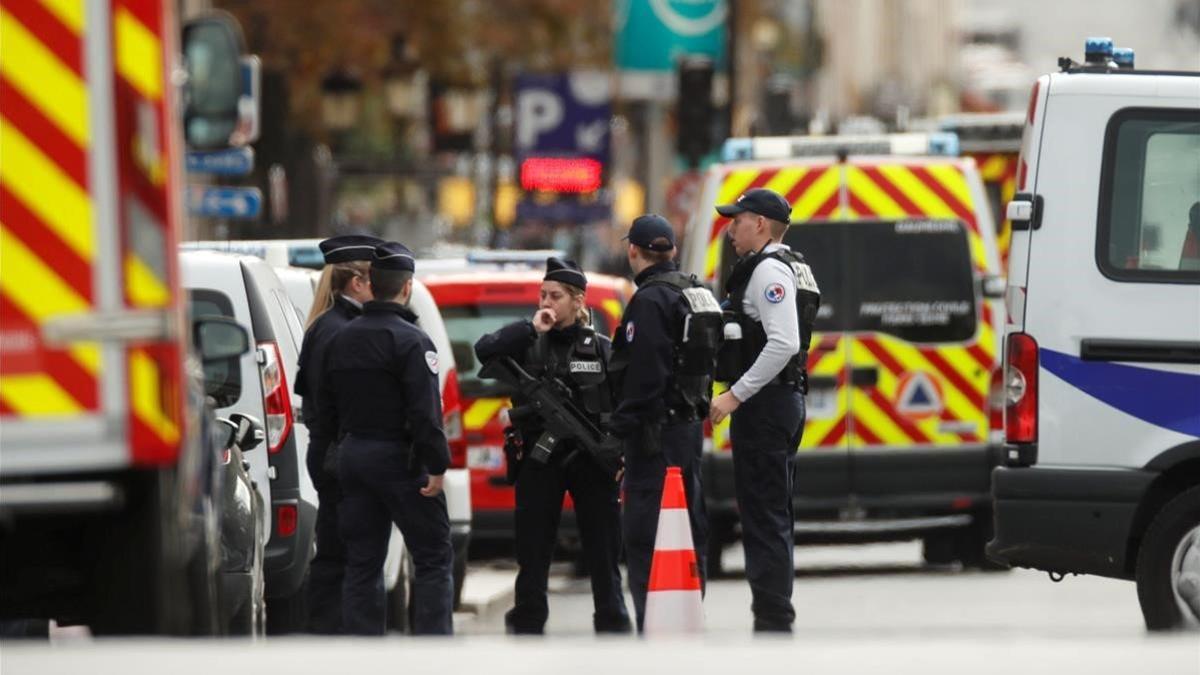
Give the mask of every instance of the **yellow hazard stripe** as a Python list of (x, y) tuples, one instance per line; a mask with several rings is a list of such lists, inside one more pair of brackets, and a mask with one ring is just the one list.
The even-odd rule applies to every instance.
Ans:
[(837, 167), (824, 168), (822, 175), (813, 182), (793, 204), (791, 217), (793, 221), (810, 219), (817, 210), (832, 196), (837, 193), (839, 186), (839, 171)]
[(0, 181), (64, 242), (77, 252), (86, 261), (92, 261), (94, 251), (94, 237), (92, 225), (92, 206), (88, 193), (68, 176), (48, 157), (17, 129), (0, 118)]
[[(923, 371), (942, 385), (943, 404), (957, 419), (966, 420), (982, 418), (983, 411), (978, 408), (940, 374), (937, 368), (927, 361), (916, 347), (880, 334), (878, 342), (901, 364), (906, 371)], [(960, 371), (959, 374), (970, 381), (969, 377)], [(986, 384), (979, 392), (986, 394)]]
[(601, 303), (602, 309), (611, 317), (615, 319), (613, 320), (619, 321), (623, 312), (622, 304), (614, 298), (606, 298)]
[(85, 15), (84, 0), (39, 0), (42, 5), (65, 25), (77, 34), (82, 33), (85, 23)]
[(760, 175), (761, 171), (753, 169), (730, 171), (725, 177), (718, 191), (716, 204), (727, 204), (731, 203), (744, 192), (747, 187)]
[(945, 188), (962, 206), (971, 211), (975, 212), (974, 203), (963, 173), (957, 166), (946, 164), (932, 164), (926, 167), (927, 172)]
[(873, 213), (885, 218), (902, 218), (908, 215), (904, 209), (859, 167), (851, 166), (847, 168), (847, 183), (850, 190), (861, 200), (872, 209)]
[(162, 45), (156, 34), (124, 7), (119, 7), (115, 16), (115, 44), (117, 55), (117, 71), (138, 90), (142, 96), (152, 101), (161, 99), (163, 86), (162, 73)]
[(159, 278), (153, 270), (135, 254), (130, 253), (126, 256), (125, 269), (127, 293), (131, 304), (140, 307), (164, 307), (170, 302), (170, 293), (163, 280)]
[(0, 277), (0, 289), (29, 317), (40, 324), (53, 317), (90, 311), (91, 306), (75, 289), (66, 283), (40, 258), (8, 231), (0, 221), (0, 268), (4, 269)]
[(464, 413), (462, 419), (464, 430), (481, 430), (507, 403), (507, 399), (499, 398), (481, 398), (473, 402)]
[[(958, 219), (957, 215), (950, 206), (904, 166), (896, 165), (879, 166), (880, 172), (921, 209), (923, 213), (933, 218)], [(989, 269), (986, 252), (982, 239), (976, 232), (968, 232), (972, 258), (976, 267), (980, 269)], [(965, 181), (953, 188), (935, 175), (932, 166), (927, 170), (953, 194), (961, 190), (965, 190)], [(963, 203), (966, 208), (973, 209), (973, 203), (969, 198)], [(953, 171), (961, 177), (961, 173), (950, 167), (942, 167)]]
[(20, 416), (67, 416), (81, 413), (83, 409), (74, 398), (63, 389), (53, 378), (41, 373), (34, 374), (10, 375), (0, 376), (0, 396), (8, 407), (15, 411)]
[(76, 74), (8, 12), (0, 8), (0, 72), (36, 107), (69, 137), (82, 147), (87, 147), (89, 143), (87, 87)]
[(130, 350), (129, 357), (130, 396), (133, 413), (163, 441), (170, 444), (178, 441), (180, 434), (179, 427), (167, 412), (163, 410), (164, 394), (161, 387), (161, 379), (157, 363), (142, 350)]

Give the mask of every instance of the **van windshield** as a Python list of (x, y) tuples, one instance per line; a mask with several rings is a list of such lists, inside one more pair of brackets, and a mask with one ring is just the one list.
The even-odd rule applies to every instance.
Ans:
[(819, 332), (846, 331), (887, 333), (911, 342), (956, 342), (969, 340), (976, 331), (976, 295), (967, 231), (961, 222), (949, 220), (909, 220), (901, 221), (861, 221), (850, 223), (807, 223), (790, 228), (783, 242), (805, 255), (822, 292), (822, 302), (815, 328)]
[[(441, 313), (451, 343), (465, 343), (473, 349), (475, 342), (484, 335), (495, 331), (507, 324), (532, 317), (537, 309), (535, 305), (497, 304), (474, 304), (470, 305), (442, 306)], [(482, 364), (475, 362), (470, 370), (465, 369), (462, 363), (457, 364), (461, 395), (468, 398), (477, 398), (487, 396), (506, 396), (512, 393), (495, 381), (479, 379), (478, 374)], [(597, 334), (611, 335), (606, 314), (595, 307), (591, 307), (593, 326)]]

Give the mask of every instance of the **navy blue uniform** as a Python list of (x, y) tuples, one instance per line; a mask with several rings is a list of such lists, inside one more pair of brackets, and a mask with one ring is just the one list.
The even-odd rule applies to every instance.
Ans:
[(622, 371), (614, 378), (621, 383), (610, 430), (623, 440), (626, 468), (625, 477), (624, 536), (630, 589), (634, 602), (639, 632), (643, 625), (648, 581), (667, 466), (680, 466), (688, 505), (692, 536), (702, 583), (706, 580), (707, 520), (702, 489), (701, 460), (703, 433), (702, 416), (677, 396), (673, 367), (675, 347), (680, 341), (687, 310), (682, 294), (676, 288), (661, 284), (646, 284), (655, 276), (678, 270), (674, 261), (648, 267), (634, 278), (639, 288), (629, 302), (614, 341), (613, 367)]
[(329, 309), (314, 321), (304, 335), (294, 391), (303, 398), (303, 419), (308, 427), (310, 438), (306, 459), (309, 476), (318, 492), (319, 502), (315, 531), (317, 552), (310, 564), (308, 599), (308, 629), (313, 633), (334, 634), (342, 633), (342, 588), (345, 566), (345, 547), (339, 534), (338, 521), (342, 493), (335, 473), (326, 471), (323, 467), (328, 447), (335, 437), (336, 429), (321, 429), (318, 406), (329, 346), (339, 331), (353, 319), (361, 314), (361, 307), (340, 294)]
[(343, 591), (344, 623), (347, 634), (381, 635), (385, 629), (385, 592), (382, 573), (392, 522), (401, 530), (414, 564), (412, 632), (419, 634), (452, 634), (452, 552), (449, 521), (444, 493), (431, 498), (419, 494), (431, 475), (444, 475), (450, 460), (444, 430), (438, 382), (438, 354), (428, 336), (415, 325), (416, 316), (404, 306), (390, 302), (365, 302), (363, 316), (347, 325), (336, 337), (329, 353), (320, 409), (322, 429), (338, 429), (338, 472), (344, 495), (339, 526), (348, 553)]
[[(562, 461), (572, 453), (570, 447), (558, 449), (546, 464), (529, 459), (522, 460), (516, 476), (515, 541), (519, 566), (513, 607), (506, 616), (506, 626), (513, 633), (541, 634), (548, 616), (547, 583), (565, 492), (571, 493), (592, 588), (594, 604), (594, 627), (597, 632), (629, 632), (630, 626), (622, 592), (619, 559), (621, 545), (619, 487), (612, 475), (607, 475), (589, 455), (578, 451), (569, 462)], [(592, 412), (595, 407), (590, 395), (603, 394), (605, 408), (610, 403), (606, 384), (586, 392), (572, 379), (570, 366), (583, 328), (577, 324), (565, 329), (554, 328), (539, 337), (530, 321), (519, 321), (483, 337), (474, 346), (480, 362), (501, 356), (510, 356), (535, 377), (551, 375), (566, 383), (577, 403)], [(606, 337), (595, 335), (595, 355), (606, 370), (611, 345)], [(526, 447), (532, 447), (543, 430), (533, 422), (519, 430)]]

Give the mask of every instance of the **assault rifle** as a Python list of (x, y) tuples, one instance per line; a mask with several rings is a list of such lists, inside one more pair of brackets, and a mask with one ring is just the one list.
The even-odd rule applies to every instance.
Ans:
[(515, 389), (528, 404), (509, 410), (509, 418), (515, 426), (524, 426), (536, 418), (540, 421), (544, 431), (527, 454), (530, 459), (545, 464), (564, 441), (573, 440), (576, 448), (564, 461), (564, 465), (573, 460), (576, 453), (581, 450), (592, 456), (606, 474), (615, 477), (621, 469), (621, 445), (618, 439), (600, 429), (571, 399), (569, 389), (556, 378), (539, 379), (532, 376), (510, 357), (503, 356), (489, 360), (480, 371), (479, 378), (498, 380)]

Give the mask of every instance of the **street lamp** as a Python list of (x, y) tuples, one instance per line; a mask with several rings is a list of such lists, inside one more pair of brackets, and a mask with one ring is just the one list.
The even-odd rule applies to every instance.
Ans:
[(322, 100), (322, 116), (325, 127), (340, 140), (350, 130), (354, 127), (358, 120), (360, 104), (359, 95), (362, 89), (362, 82), (354, 73), (343, 67), (339, 66), (328, 73), (321, 82)]
[(408, 146), (408, 129), (413, 120), (423, 117), (426, 105), (427, 75), (413, 55), (406, 38), (400, 34), (393, 38), (391, 56), (382, 73), (382, 78), (386, 107), (394, 122), (395, 143), (397, 155), (403, 155)]

